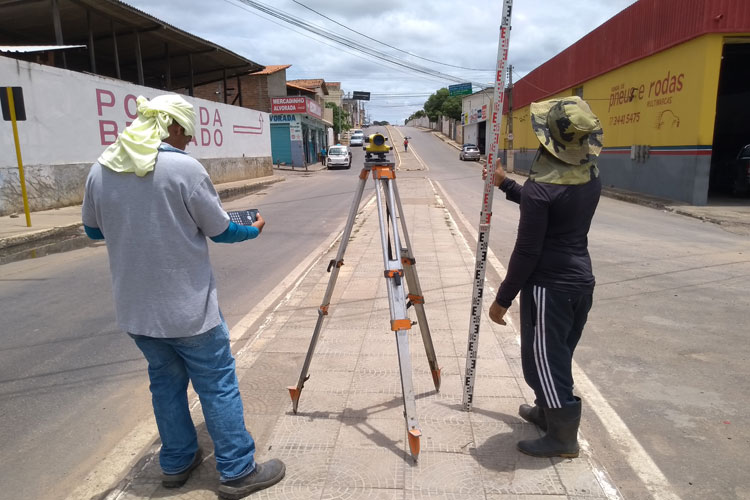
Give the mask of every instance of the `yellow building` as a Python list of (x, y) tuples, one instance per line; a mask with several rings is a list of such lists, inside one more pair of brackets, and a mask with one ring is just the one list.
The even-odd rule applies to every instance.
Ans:
[[(701, 205), (707, 203), (709, 195), (731, 192), (748, 172), (737, 173), (733, 160), (743, 146), (750, 143), (750, 5), (746, 0), (692, 1), (689, 6), (681, 0), (640, 0), (516, 83), (513, 89), (513, 143), (516, 170), (527, 170), (539, 145), (529, 123), (529, 103), (536, 101), (572, 95), (582, 96), (599, 117), (604, 129), (604, 148), (599, 164), (603, 185)], [(511, 114), (507, 108), (504, 117), (506, 127)]]

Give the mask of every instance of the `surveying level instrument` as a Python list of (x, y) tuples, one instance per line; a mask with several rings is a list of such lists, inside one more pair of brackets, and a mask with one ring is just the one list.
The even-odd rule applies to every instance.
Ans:
[[(436, 392), (440, 390), (441, 376), (424, 308), (424, 300), (416, 269), (416, 263), (408, 236), (401, 203), (395, 180), (395, 164), (387, 160), (386, 155), (391, 148), (385, 144), (386, 138), (381, 134), (373, 134), (367, 138), (365, 165), (359, 176), (359, 181), (341, 240), (336, 258), (330, 261), (327, 270), (331, 273), (323, 301), (318, 310), (318, 318), (297, 385), (288, 388), (293, 404), (293, 412), (297, 412), (300, 395), (305, 383), (309, 378), (308, 372), (320, 333), (323, 319), (327, 315), (340, 267), (344, 265), (343, 257), (350, 237), (367, 179), (370, 174), (375, 182), (379, 224), (391, 321), (390, 328), (395, 333), (405, 417), (410, 451), (416, 461), (419, 455), (421, 431), (416, 416), (416, 406), (409, 348), (408, 333), (413, 323), (409, 318), (407, 308), (414, 307)], [(398, 218), (401, 222), (399, 234)], [(408, 295), (405, 289), (405, 283), (408, 288)]]

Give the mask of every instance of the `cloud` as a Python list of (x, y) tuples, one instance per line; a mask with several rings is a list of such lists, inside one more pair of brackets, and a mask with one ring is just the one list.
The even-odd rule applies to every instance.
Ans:
[[(346, 92), (357, 90), (370, 91), (373, 99), (365, 105), (371, 118), (398, 123), (420, 108), (429, 94), (456, 81), (418, 74), (312, 34), (261, 13), (239, 0), (218, 0), (208, 3), (202, 0), (125, 0), (129, 4), (167, 23), (224, 47), (261, 64), (293, 64), (287, 71), (287, 78), (322, 78), (328, 81), (339, 81)], [(332, 22), (290, 0), (262, 1), (262, 3), (373, 49), (382, 54), (397, 57), (409, 66), (422, 66), (467, 81), (492, 83), (497, 55), (501, 2), (495, 0), (474, 0), (470, 2), (439, 0), (381, 0), (377, 2), (328, 0), (298, 0), (303, 4), (336, 21)], [(509, 59), (518, 74), (523, 75), (557, 54), (627, 6), (635, 0), (578, 0), (573, 4), (556, 0), (536, 0), (532, 2), (514, 2)], [(379, 40), (400, 50), (391, 49), (371, 39)], [(482, 69), (487, 71), (471, 71), (451, 66)]]

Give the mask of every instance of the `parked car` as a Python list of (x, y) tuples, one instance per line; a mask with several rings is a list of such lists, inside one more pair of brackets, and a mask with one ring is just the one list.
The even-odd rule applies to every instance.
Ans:
[(732, 194), (737, 195), (745, 195), (750, 194), (750, 143), (741, 148), (736, 158), (732, 164), (732, 172), (734, 172), (734, 181), (732, 189)]
[(364, 142), (364, 134), (361, 132), (357, 133), (355, 133), (351, 135), (350, 142), (350, 146), (363, 146)]
[(351, 155), (348, 147), (341, 145), (336, 145), (329, 148), (326, 159), (326, 165), (328, 169), (343, 167), (347, 169), (351, 167)]
[(464, 144), (459, 154), (459, 159), (463, 161), (467, 160), (471, 160), (478, 161), (480, 158), (480, 150), (476, 145), (472, 144)]

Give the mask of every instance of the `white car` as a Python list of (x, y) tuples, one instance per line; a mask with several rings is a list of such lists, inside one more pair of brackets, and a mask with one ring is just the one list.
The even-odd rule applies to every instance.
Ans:
[(341, 167), (349, 169), (351, 166), (351, 155), (348, 147), (341, 145), (334, 145), (336, 146), (331, 146), (327, 153), (326, 160), (326, 168), (331, 169)]
[(350, 142), (350, 146), (363, 146), (364, 144), (364, 134), (360, 132), (361, 133), (356, 133), (351, 135)]

